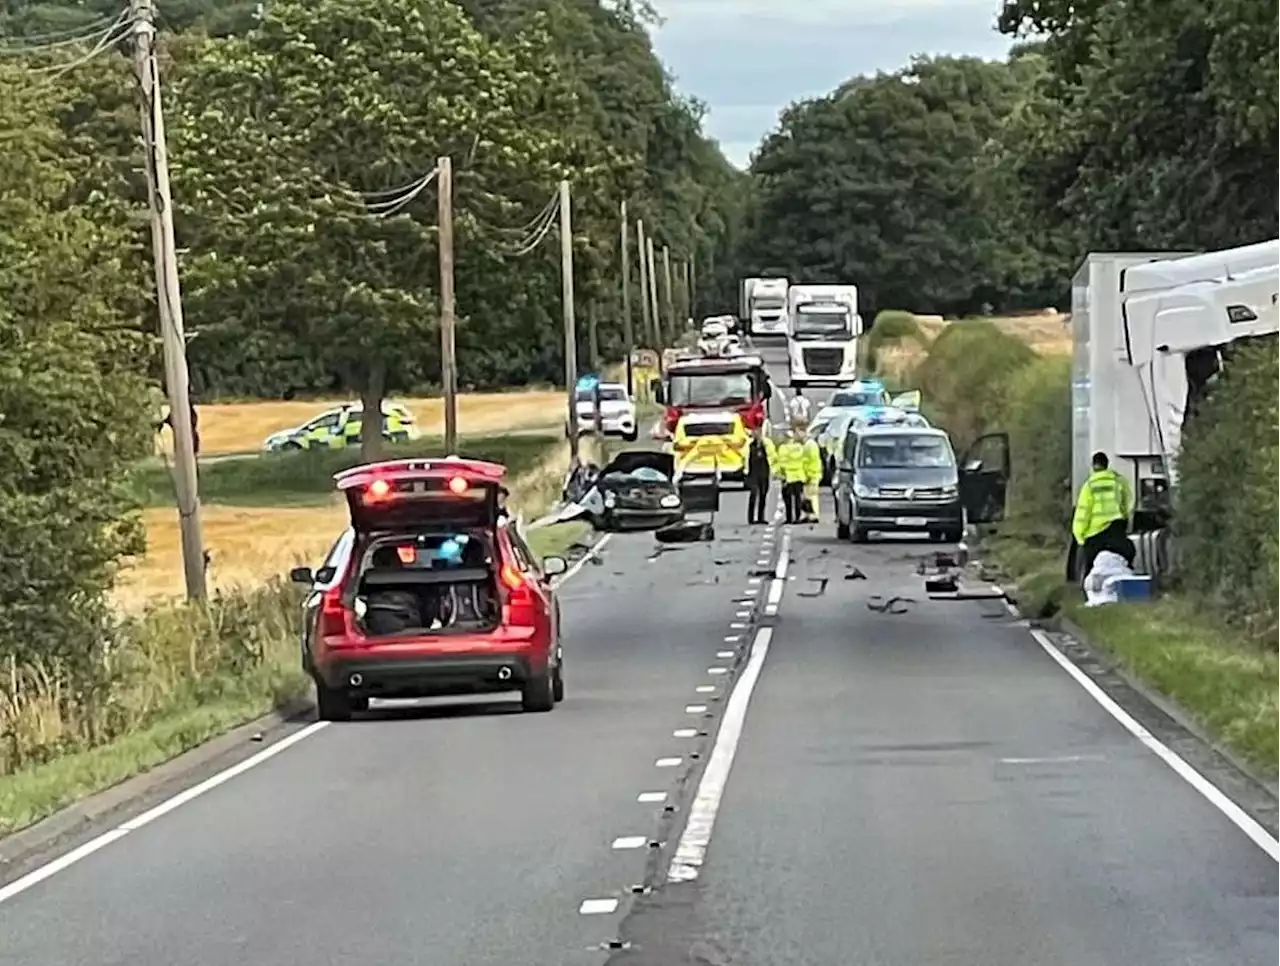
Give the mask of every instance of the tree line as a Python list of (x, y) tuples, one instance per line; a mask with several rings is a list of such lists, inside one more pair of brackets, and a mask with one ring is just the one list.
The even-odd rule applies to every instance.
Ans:
[[(676, 94), (647, 37), (654, 14), (641, 3), (576, 0), (275, 0), (265, 3), (160, 0), (158, 40), (192, 380), (197, 399), (428, 389), (439, 382), (435, 195), (425, 178), (442, 154), (454, 162), (458, 361), (463, 388), (554, 382), (563, 376), (559, 247), (544, 214), (561, 178), (572, 182), (578, 316), (598, 315), (605, 351), (619, 348), (619, 203), (624, 200), (657, 241), (700, 265), (699, 294), (710, 304), (734, 289), (726, 248), (739, 219), (738, 174), (701, 130), (702, 107)], [(143, 545), (128, 485), (132, 465), (151, 450), (154, 390), (162, 378), (140, 115), (124, 0), (10, 0), (0, 14), (0, 442), (0, 655), (86, 662), (114, 622), (104, 598), (120, 559)], [(551, 237), (525, 245), (545, 227)]]
[(1263, 240), (1277, 235), (1277, 5), (1275, 0), (1007, 0), (999, 10), (999, 30), (1019, 38), (1006, 61), (921, 56), (899, 71), (852, 78), (828, 95), (791, 104), (752, 157), (752, 201), (738, 255), (744, 274), (785, 274), (798, 280), (858, 282), (869, 317), (885, 308), (964, 314), (1068, 304), (1070, 275), (1085, 253), (1092, 251), (1216, 249)]

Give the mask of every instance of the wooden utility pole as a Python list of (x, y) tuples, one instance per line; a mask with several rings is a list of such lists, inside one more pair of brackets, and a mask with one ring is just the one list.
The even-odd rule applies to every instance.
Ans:
[(630, 230), (627, 211), (627, 203), (624, 199), (620, 205), (620, 225), (621, 310), (622, 314), (625, 360), (625, 375), (628, 394), (634, 399), (636, 389), (634, 384), (633, 357), (635, 347), (634, 340), (634, 330), (630, 299), (630, 276), (629, 253)]
[(438, 248), (440, 279), (440, 336), (446, 455), (457, 454), (457, 373), (455, 335), (456, 313), (454, 275), (453, 195), (451, 157), (441, 156), (437, 162), (438, 194)]
[(656, 339), (653, 338), (647, 264), (646, 257), (646, 237), (643, 220), (638, 219), (636, 223), (637, 241), (637, 248), (639, 259), (639, 275), (642, 315), (643, 338), (656, 348)]
[(688, 276), (689, 314), (697, 323), (699, 316), (696, 294), (696, 245), (688, 260)]
[(672, 267), (669, 246), (664, 245), (662, 251), (663, 271), (665, 290), (665, 307), (670, 336), (673, 342), (678, 342), (683, 328), (677, 324), (675, 308)]
[(694, 315), (691, 282), (690, 260), (686, 259), (679, 263), (679, 273), (681, 293), (681, 316), (687, 319), (692, 319)]
[(592, 394), (593, 410), (593, 431), (597, 447), (596, 454), (603, 462), (604, 452), (603, 446), (604, 436), (603, 430), (600, 382), (601, 376), (598, 334), (598, 320), (599, 308), (598, 301), (593, 297), (588, 305), (589, 338), (588, 342), (590, 365), (590, 370), (595, 379), (594, 389)]
[(658, 287), (655, 266), (655, 250), (652, 236), (647, 236), (646, 241), (646, 249), (645, 256), (647, 264), (649, 290), (647, 294), (649, 301), (655, 339), (655, 348), (661, 354), (665, 347), (663, 329), (658, 297)]
[(158, 311), (163, 344), (164, 365), (174, 443), (174, 473), (186, 594), (192, 601), (206, 598), (205, 562), (198, 490), (198, 467), (195, 449), (179, 275), (177, 259), (159, 71), (154, 50), (154, 3), (150, 0), (131, 0), (136, 75), (143, 95), (141, 114), (148, 186)]
[(572, 228), (570, 187), (568, 180), (562, 180), (559, 185), (559, 205), (564, 335), (564, 361), (568, 403), (568, 417), (571, 464), (577, 467), (579, 454), (578, 421), (576, 397), (578, 379), (573, 267)]

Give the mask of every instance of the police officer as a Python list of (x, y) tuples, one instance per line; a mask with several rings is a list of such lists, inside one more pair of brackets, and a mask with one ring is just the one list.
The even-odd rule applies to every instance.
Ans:
[(786, 523), (800, 523), (803, 514), (802, 510), (803, 492), (806, 476), (806, 462), (805, 441), (802, 434), (796, 430), (793, 425), (781, 443), (777, 445), (775, 453), (775, 471), (782, 484), (782, 493)]
[(765, 524), (765, 511), (773, 463), (761, 432), (757, 430), (752, 436), (748, 453), (746, 476), (746, 483), (748, 491), (748, 525)]
[(1135, 557), (1135, 550), (1127, 535), (1129, 518), (1133, 509), (1132, 491), (1127, 479), (1109, 468), (1109, 459), (1104, 452), (1096, 452), (1092, 458), (1092, 471), (1080, 491), (1073, 519), (1073, 532), (1080, 559), (1079, 577), (1088, 575), (1098, 554), (1105, 550), (1117, 553), (1131, 566)]
[(804, 466), (805, 474), (803, 496), (808, 508), (805, 522), (819, 523), (819, 501), (823, 464), (821, 450), (816, 441), (803, 429), (799, 429), (803, 434)]

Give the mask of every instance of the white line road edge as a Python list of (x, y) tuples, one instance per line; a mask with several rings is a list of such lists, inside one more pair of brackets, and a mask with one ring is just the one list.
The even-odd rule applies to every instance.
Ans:
[[(284, 751), (327, 727), (329, 722), (317, 721), (287, 736), (259, 752), (160, 803), (152, 808), (20, 877), (0, 888), (0, 905), (168, 813), (188, 803), (209, 791), (266, 762)], [(608, 543), (612, 534), (604, 534), (574, 565), (552, 582), (553, 588), (558, 588), (575, 575)]]
[(1280, 862), (1280, 842), (1225, 794), (1147, 730), (1055, 646), (1050, 638), (1042, 631), (1033, 629), (1029, 632), (1046, 653), (1064, 670), (1100, 705), (1128, 731), (1224, 815), (1275, 861)]
[(703, 864), (723, 795), (742, 734), (747, 710), (751, 695), (760, 675), (773, 633), (773, 628), (762, 628), (757, 631), (746, 666), (731, 692), (711, 755), (698, 787), (687, 821), (667, 873), (667, 881), (686, 882), (696, 879)]

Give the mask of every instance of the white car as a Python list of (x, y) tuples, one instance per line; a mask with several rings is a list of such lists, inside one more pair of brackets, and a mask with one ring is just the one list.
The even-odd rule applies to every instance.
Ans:
[[(633, 442), (637, 437), (637, 419), (636, 406), (629, 396), (625, 385), (614, 383), (600, 383), (598, 387), (601, 422), (601, 429), (604, 435), (618, 436)], [(596, 391), (589, 388), (580, 388), (575, 395), (579, 435), (595, 433)], [(569, 429), (566, 423), (566, 436)]]

